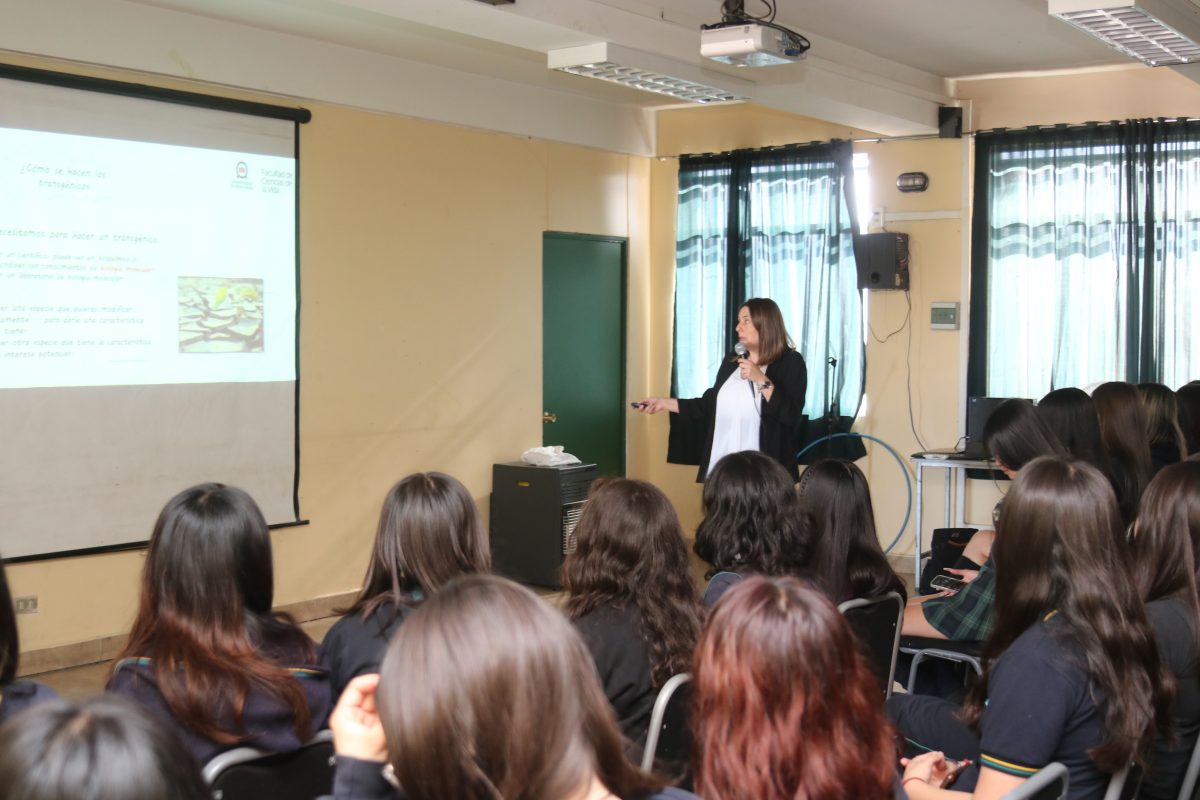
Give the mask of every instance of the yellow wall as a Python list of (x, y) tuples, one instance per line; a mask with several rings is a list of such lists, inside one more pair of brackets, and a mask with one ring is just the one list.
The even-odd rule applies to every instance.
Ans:
[[(512, 460), (541, 441), (541, 283), (542, 233), (551, 230), (629, 237), (629, 342), (643, 341), (648, 334), (650, 161), (639, 158), (307, 102), (314, 118), (301, 132), (301, 511), (312, 524), (275, 533), (276, 601), (282, 604), (351, 590), (359, 587), (380, 501), (391, 483), (414, 470), (444, 470), (462, 479), (486, 513), (493, 462)], [(19, 618), (24, 649), (37, 649), (124, 632), (132, 618), (142, 554), (133, 552), (12, 565), (8, 570), (14, 595), (38, 594), (39, 613)], [(631, 345), (628, 382), (631, 395), (643, 393), (649, 371), (642, 348)], [(88, 69), (88, 73), (167, 86), (155, 77)], [(631, 437), (629, 463), (640, 468), (649, 460), (640, 441)], [(74, 72), (78, 66), (12, 57), (6, 61)]]
[(971, 130), (983, 130), (998, 127), (1020, 128), (1024, 126), (1140, 118), (1200, 116), (1200, 85), (1169, 68), (1152, 68), (1138, 65), (1067, 74), (1037, 75), (956, 81), (955, 96), (970, 101), (970, 117), (967, 123)]

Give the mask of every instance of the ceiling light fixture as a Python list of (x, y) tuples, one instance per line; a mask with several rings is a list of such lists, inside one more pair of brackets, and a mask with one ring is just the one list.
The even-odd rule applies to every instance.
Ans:
[(1058, 0), (1049, 0), (1049, 13), (1126, 54), (1151, 66), (1172, 66), (1200, 62), (1200, 16), (1194, 3), (1189, 0)]
[(751, 98), (742, 91), (730, 87), (737, 84), (733, 78), (719, 81), (731, 86), (720, 86), (700, 81), (710, 79), (697, 67), (606, 43), (591, 45), (553, 50), (548, 53), (548, 67), (553, 70), (606, 81), (645, 91), (653, 92), (688, 102), (704, 104), (717, 103), (744, 102)]

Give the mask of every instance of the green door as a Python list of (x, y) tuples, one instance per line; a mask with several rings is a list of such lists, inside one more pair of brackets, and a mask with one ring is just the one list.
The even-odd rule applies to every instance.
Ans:
[(620, 476), (625, 474), (625, 416), (629, 409), (625, 394), (625, 241), (620, 239), (546, 232), (543, 241), (543, 445), (560, 445), (586, 463), (596, 463), (599, 474)]

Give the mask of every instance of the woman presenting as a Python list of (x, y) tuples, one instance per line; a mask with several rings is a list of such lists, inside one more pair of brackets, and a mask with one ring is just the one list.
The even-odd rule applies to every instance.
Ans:
[(791, 345), (779, 307), (770, 299), (752, 298), (739, 309), (736, 330), (741, 347), (720, 367), (714, 385), (698, 399), (650, 397), (641, 402), (642, 413), (672, 412), (668, 459), (671, 463), (699, 464), (698, 481), (702, 483), (709, 471), (724, 455), (747, 450), (761, 451), (783, 465), (795, 481), (799, 478), (796, 455), (800, 448), (805, 426), (803, 413), (807, 376), (805, 360)]

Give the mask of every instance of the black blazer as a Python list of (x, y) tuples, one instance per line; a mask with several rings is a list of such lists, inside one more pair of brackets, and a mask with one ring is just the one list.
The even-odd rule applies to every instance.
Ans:
[[(787, 350), (780, 359), (766, 367), (765, 372), (774, 386), (771, 398), (762, 405), (759, 450), (778, 461), (796, 481), (800, 480), (796, 456), (803, 442), (807, 421), (803, 414), (807, 381), (807, 372), (804, 358), (795, 350)], [(699, 465), (697, 482), (704, 481), (714, 437), (717, 397), (720, 388), (739, 365), (728, 357), (719, 369), (714, 385), (698, 399), (679, 399), (679, 414), (671, 413), (667, 461), (671, 463)]]

